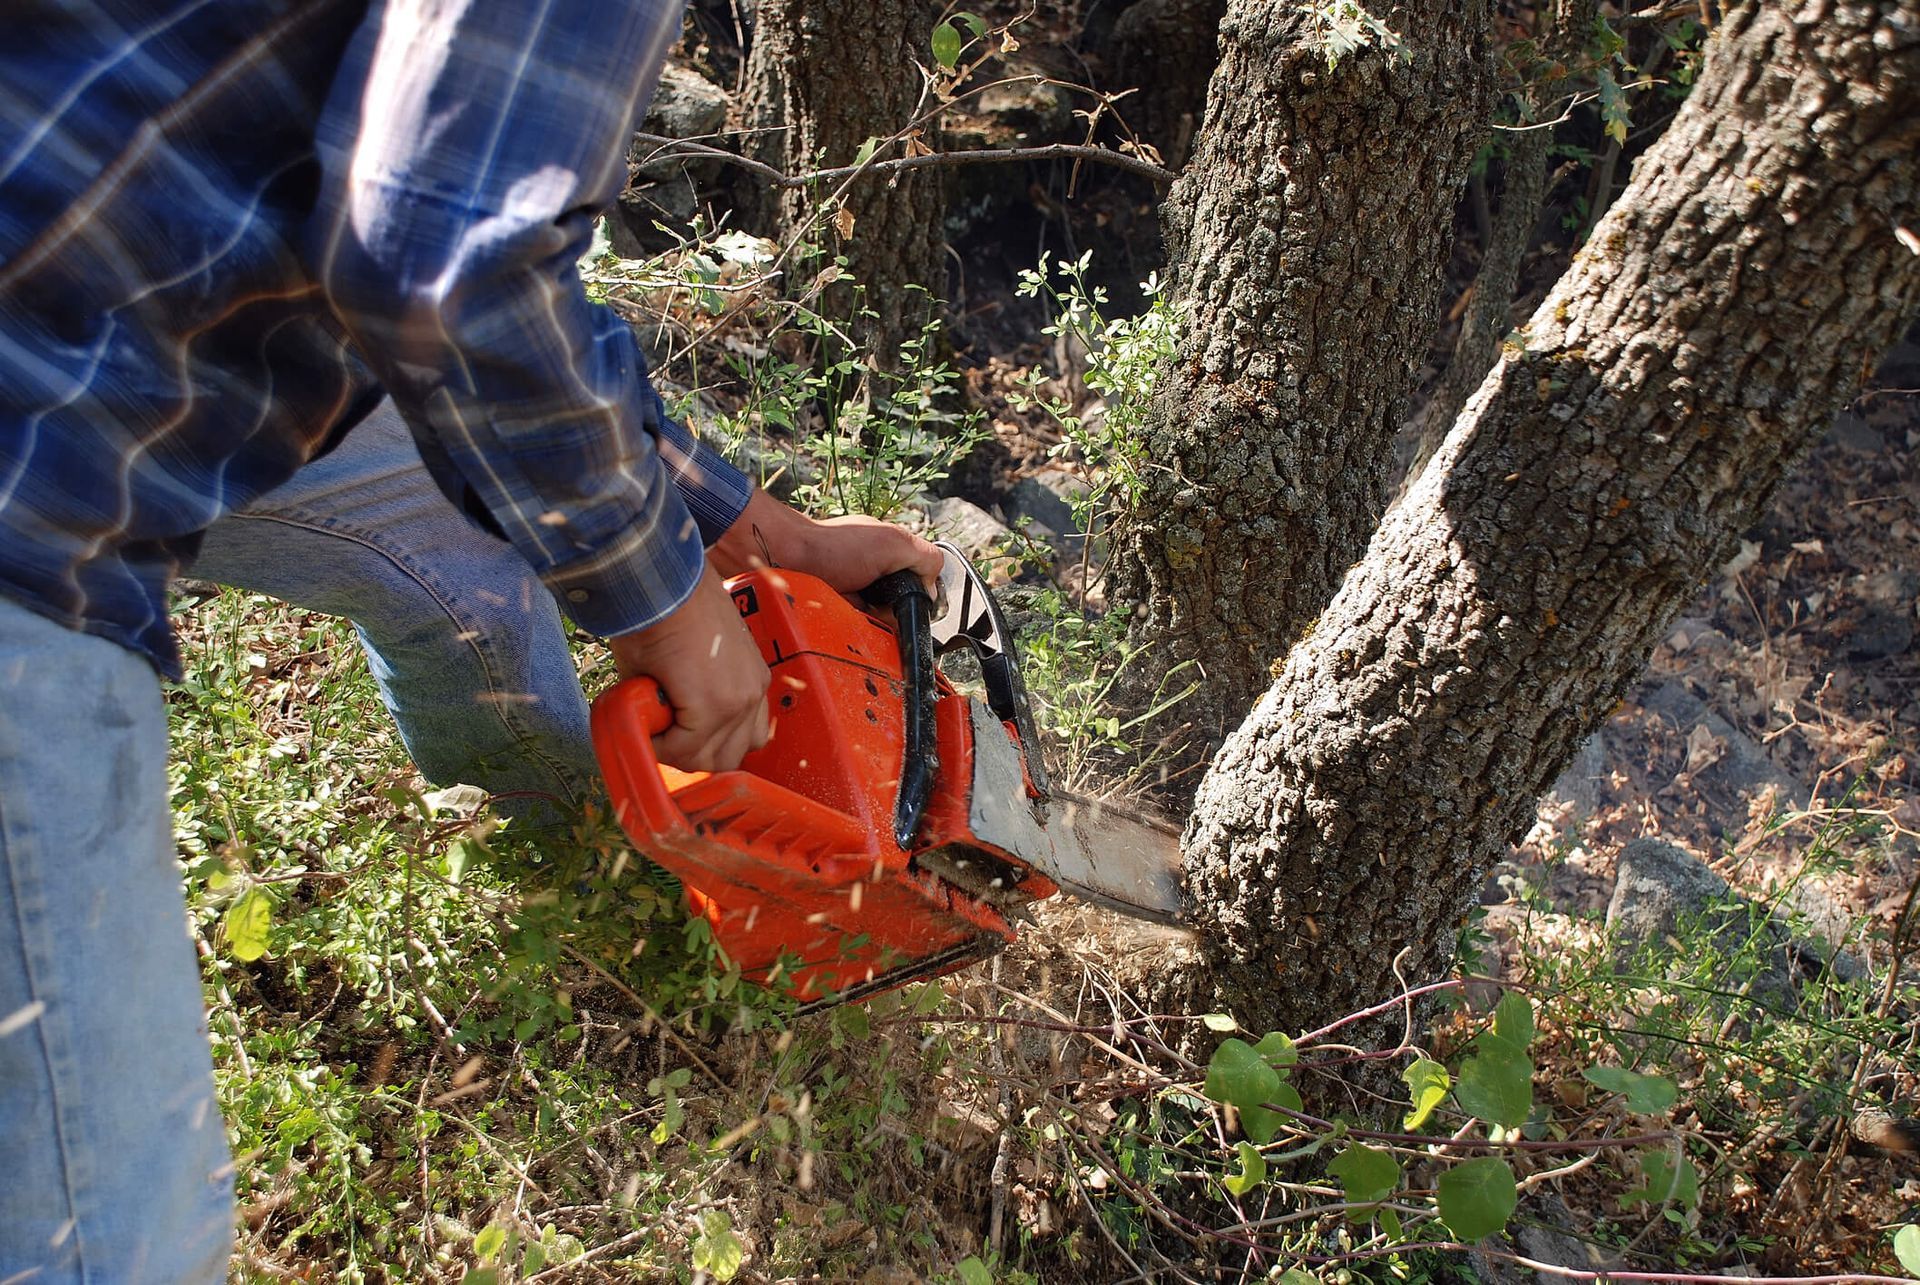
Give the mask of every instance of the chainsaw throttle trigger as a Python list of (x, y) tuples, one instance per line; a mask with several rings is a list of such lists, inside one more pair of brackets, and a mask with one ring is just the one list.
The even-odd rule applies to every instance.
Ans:
[(939, 598), (931, 629), (934, 646), (942, 653), (964, 644), (971, 646), (979, 662), (988, 706), (1000, 720), (1014, 724), (1028, 780), (1042, 801), (1049, 796), (1050, 783), (1041, 755), (1015, 643), (994, 594), (963, 552), (950, 542), (935, 542), (945, 557), (939, 577)]
[(890, 574), (864, 589), (861, 596), (871, 605), (893, 609), (905, 689), (902, 759), (893, 822), (894, 839), (904, 850), (912, 847), (932, 794), (939, 767), (936, 730), (936, 710), (939, 694), (936, 684), (935, 647), (932, 631), (934, 603), (919, 575), (904, 569)]

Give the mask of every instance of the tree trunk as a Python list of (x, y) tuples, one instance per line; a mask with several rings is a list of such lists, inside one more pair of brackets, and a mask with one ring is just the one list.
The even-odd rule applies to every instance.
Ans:
[(1548, 188), (1553, 129), (1546, 124), (1566, 81), (1546, 75), (1552, 67), (1572, 64), (1593, 26), (1597, 0), (1558, 0), (1539, 9), (1535, 40), (1544, 70), (1535, 72), (1541, 78), (1523, 93), (1531, 126), (1509, 134), (1500, 203), (1485, 236), (1483, 256), (1470, 301), (1447, 367), (1424, 412), (1420, 443), (1407, 476), (1416, 478), (1496, 359), (1500, 342), (1509, 331), (1522, 260), (1539, 220)]
[[(878, 0), (854, 5), (821, 0), (759, 0), (737, 128), (748, 131), (747, 153), (791, 175), (853, 163), (868, 138), (886, 139), (929, 107), (920, 67), (931, 60), (931, 31), (940, 7), (925, 0)], [(769, 192), (762, 180), (747, 174), (736, 187), (736, 209), (746, 225), (786, 243), (797, 240), (810, 249), (787, 263), (788, 297), (806, 297), (823, 270), (844, 254), (850, 279), (829, 287), (815, 307), (890, 361), (900, 341), (915, 334), (930, 313), (930, 298), (945, 294), (944, 189), (938, 168), (855, 181), (829, 206), (840, 184)], [(922, 141), (937, 148), (936, 121), (922, 127)], [(879, 149), (880, 158), (904, 154), (897, 146)], [(875, 314), (869, 322), (855, 316), (862, 306)]]
[(1194, 660), (1205, 673), (1202, 691), (1175, 712), (1191, 725), (1191, 757), (1209, 752), (1270, 681), (1269, 667), (1320, 609), (1364, 545), (1382, 509), (1392, 447), (1414, 366), (1432, 331), (1455, 206), (1490, 112), (1491, 78), (1485, 1), (1414, 0), (1376, 9), (1403, 40), (1403, 57), (1375, 45), (1347, 54), (1331, 69), (1310, 7), (1233, 0), (1220, 31), (1220, 59), (1193, 159), (1163, 211), (1173, 279), (1188, 313), (1184, 337), (1145, 443), (1148, 464), (1131, 520), (1117, 539), (1111, 582), (1114, 601), (1135, 604), (1137, 638), (1154, 645), (1159, 669)]
[(1105, 44), (1119, 84), (1135, 90), (1119, 103), (1119, 112), (1157, 152), (1168, 169), (1180, 170), (1186, 163), (1204, 110), (1208, 83), (1218, 62), (1219, 26), (1227, 8), (1227, 0), (1135, 0), (1120, 16)]
[(1800, 0), (1729, 8), (1698, 85), (1663, 139), (1639, 163), (1631, 186), (1499, 364), (1246, 724), (1228, 742), (1201, 789), (1188, 847), (1192, 910), (1210, 930), (1203, 987), (1216, 983), (1245, 1022), (1294, 1029), (1393, 995), (1396, 953), (1410, 982), (1438, 974), (1486, 869), (1531, 822), (1535, 800), (1618, 703), (1672, 617), (1753, 521), (1920, 299), (1920, 0)]

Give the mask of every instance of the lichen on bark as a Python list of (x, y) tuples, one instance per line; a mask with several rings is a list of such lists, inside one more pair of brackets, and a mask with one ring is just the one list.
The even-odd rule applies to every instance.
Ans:
[(1454, 206), (1488, 119), (1492, 87), (1486, 2), (1418, 0), (1377, 8), (1402, 41), (1349, 53), (1332, 66), (1308, 7), (1233, 0), (1221, 28), (1219, 60), (1192, 160), (1163, 210), (1173, 282), (1187, 312), (1186, 332), (1147, 435), (1145, 485), (1117, 542), (1110, 581), (1113, 599), (1136, 609), (1136, 638), (1153, 646), (1158, 672), (1195, 662), (1204, 686), (1176, 714), (1190, 724), (1188, 760), (1202, 759), (1267, 685), (1270, 666), (1320, 609), (1364, 545), (1384, 503), (1391, 441), (1402, 416), (1415, 362), (1431, 333)]

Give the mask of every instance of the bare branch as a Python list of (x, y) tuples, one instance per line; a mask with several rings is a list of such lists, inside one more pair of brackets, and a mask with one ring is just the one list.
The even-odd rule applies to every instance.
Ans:
[(721, 148), (649, 134), (635, 134), (635, 141), (660, 149), (647, 158), (647, 163), (684, 157), (718, 160), (740, 166), (766, 179), (776, 189), (794, 189), (846, 179), (858, 174), (881, 174), (915, 169), (1036, 160), (1075, 160), (1104, 164), (1164, 185), (1173, 183), (1180, 175), (1142, 158), (1097, 145), (1059, 144), (1015, 148), (948, 151), (882, 160), (871, 160), (859, 166), (841, 166), (790, 176), (770, 165)]

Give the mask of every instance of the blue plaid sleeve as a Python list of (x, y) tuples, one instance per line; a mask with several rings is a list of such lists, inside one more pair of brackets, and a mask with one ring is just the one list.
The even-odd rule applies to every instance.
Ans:
[(630, 329), (611, 311), (588, 301), (574, 266), (590, 241), (592, 224), (624, 185), (626, 142), (680, 26), (681, 0), (552, 0), (542, 5), (391, 0), (373, 4), (347, 52), (317, 127), (322, 180), (305, 252), (316, 280), (416, 433), (431, 439), (582, 626), (606, 637), (651, 625), (684, 603), (703, 571), (704, 546), (738, 516), (750, 495), (747, 479), (665, 417)]

